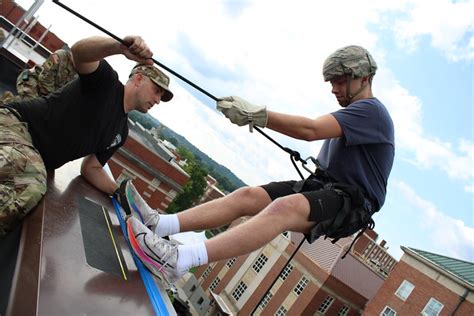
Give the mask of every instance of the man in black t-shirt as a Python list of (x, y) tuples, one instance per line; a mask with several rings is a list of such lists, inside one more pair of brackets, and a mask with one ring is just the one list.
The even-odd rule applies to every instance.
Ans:
[[(74, 67), (79, 77), (47, 96), (6, 105), (0, 104), (0, 236), (4, 235), (36, 205), (46, 191), (46, 170), (53, 170), (72, 160), (83, 157), (81, 173), (84, 178), (98, 189), (111, 195), (116, 191), (117, 186), (113, 179), (104, 171), (103, 166), (118, 148), (124, 144), (128, 134), (127, 118), (130, 111), (135, 110), (145, 113), (156, 103), (169, 101), (174, 96), (169, 89), (169, 77), (153, 66), (152, 53), (143, 39), (137, 36), (129, 36), (124, 38), (126, 46), (110, 38), (94, 37), (83, 39), (74, 44), (71, 49)], [(116, 73), (103, 58), (121, 53), (129, 59), (138, 62), (125, 85), (120, 82)]]
[[(172, 284), (189, 268), (249, 253), (263, 246), (283, 232), (290, 231), (304, 233), (308, 242), (312, 242), (323, 235), (336, 240), (373, 227), (372, 214), (381, 208), (385, 199), (387, 181), (391, 170), (394, 157), (394, 127), (388, 111), (380, 101), (373, 97), (371, 85), (377, 66), (369, 52), (360, 46), (348, 46), (338, 50), (328, 57), (324, 64), (323, 71), (324, 80), (332, 84), (332, 92), (343, 109), (315, 118), (311, 118), (268, 111), (262, 106), (255, 106), (237, 97), (227, 97), (217, 101), (217, 107), (231, 122), (240, 126), (251, 125), (268, 128), (296, 139), (308, 141), (325, 140), (319, 154), (316, 173), (303, 181), (273, 182), (262, 186), (241, 188), (223, 198), (209, 202), (176, 214), (162, 215), (153, 210), (143, 201), (130, 182), (121, 185), (122, 203), (134, 216), (127, 220), (127, 227), (132, 246), (136, 254), (153, 273)], [(188, 245), (176, 245), (160, 237), (180, 232), (215, 228), (229, 223), (242, 216), (254, 217), (204, 242)]]

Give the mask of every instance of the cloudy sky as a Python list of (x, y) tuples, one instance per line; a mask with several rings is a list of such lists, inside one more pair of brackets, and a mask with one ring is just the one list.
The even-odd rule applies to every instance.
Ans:
[[(325, 57), (340, 47), (350, 44), (362, 45), (372, 53), (379, 67), (373, 86), (374, 95), (387, 105), (394, 121), (396, 132), (396, 158), (388, 186), (387, 200), (381, 211), (375, 215), (376, 231), (387, 241), (390, 253), (398, 259), (402, 255), (401, 245), (474, 262), (474, 114), (473, 109), (474, 71), (474, 1), (421, 0), (377, 1), (254, 1), (248, 0), (204, 1), (78, 1), (61, 1), (118, 36), (141, 35), (149, 44), (157, 60), (216, 96), (237, 95), (275, 111), (314, 117), (339, 109), (330, 91), (330, 85), (322, 81), (321, 68)], [(171, 87), (175, 94), (175, 100), (153, 107), (151, 114), (182, 135), (207, 154), (230, 169), (247, 184), (256, 185), (273, 180), (297, 179), (298, 175), (291, 164), (288, 155), (258, 133), (249, 134), (248, 128), (234, 127), (218, 112), (212, 99), (194, 90), (173, 76)], [(87, 36), (104, 35), (48, 0), (37, 13), (41, 22), (69, 44)], [(322, 142), (307, 143), (266, 131), (284, 145), (300, 152), (303, 157), (317, 156)], [(133, 63), (119, 55), (109, 59), (124, 83)], [(28, 8), (32, 1), (17, 1)]]

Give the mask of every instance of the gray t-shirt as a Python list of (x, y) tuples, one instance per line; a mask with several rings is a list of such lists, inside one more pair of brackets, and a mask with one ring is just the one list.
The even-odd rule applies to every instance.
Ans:
[(375, 202), (373, 211), (378, 211), (384, 203), (388, 178), (393, 164), (395, 148), (394, 139), (394, 128), (392, 120), (385, 106), (376, 97), (357, 101), (338, 111), (331, 113), (341, 126), (344, 135), (338, 138), (326, 139), (317, 158), (322, 168), (327, 171), (329, 175), (339, 182), (355, 185), (364, 190), (368, 198)]

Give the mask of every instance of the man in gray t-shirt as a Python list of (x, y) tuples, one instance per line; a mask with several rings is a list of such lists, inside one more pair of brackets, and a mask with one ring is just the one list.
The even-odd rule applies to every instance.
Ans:
[[(394, 127), (387, 109), (372, 93), (371, 85), (377, 66), (368, 51), (358, 46), (348, 46), (338, 50), (328, 57), (324, 64), (323, 71), (324, 80), (331, 82), (332, 92), (343, 109), (314, 119), (269, 111), (264, 107), (251, 104), (238, 97), (226, 97), (217, 102), (217, 107), (231, 122), (240, 126), (251, 125), (269, 128), (293, 138), (309, 141), (325, 140), (318, 158), (319, 166), (314, 175), (303, 181), (273, 182), (262, 186), (241, 188), (223, 198), (171, 215), (160, 215), (143, 201), (131, 182), (122, 183), (122, 205), (133, 215), (127, 222), (129, 236), (135, 253), (154, 274), (172, 283), (191, 267), (230, 258), (249, 253), (263, 246), (284, 231), (303, 232), (310, 243), (322, 235), (336, 239), (344, 237), (373, 225), (372, 214), (380, 209), (384, 203), (387, 183), (394, 159)], [(254, 216), (243, 223), (209, 240), (191, 245), (175, 245), (160, 237), (180, 232), (206, 229), (225, 225), (242, 216)]]

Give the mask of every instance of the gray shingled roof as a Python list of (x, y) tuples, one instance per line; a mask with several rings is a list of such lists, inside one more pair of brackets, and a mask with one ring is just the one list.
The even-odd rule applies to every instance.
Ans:
[(426, 259), (430, 261), (434, 264), (442, 269), (451, 273), (472, 286), (474, 286), (474, 263), (461, 260), (420, 250), (408, 247), (412, 251)]

